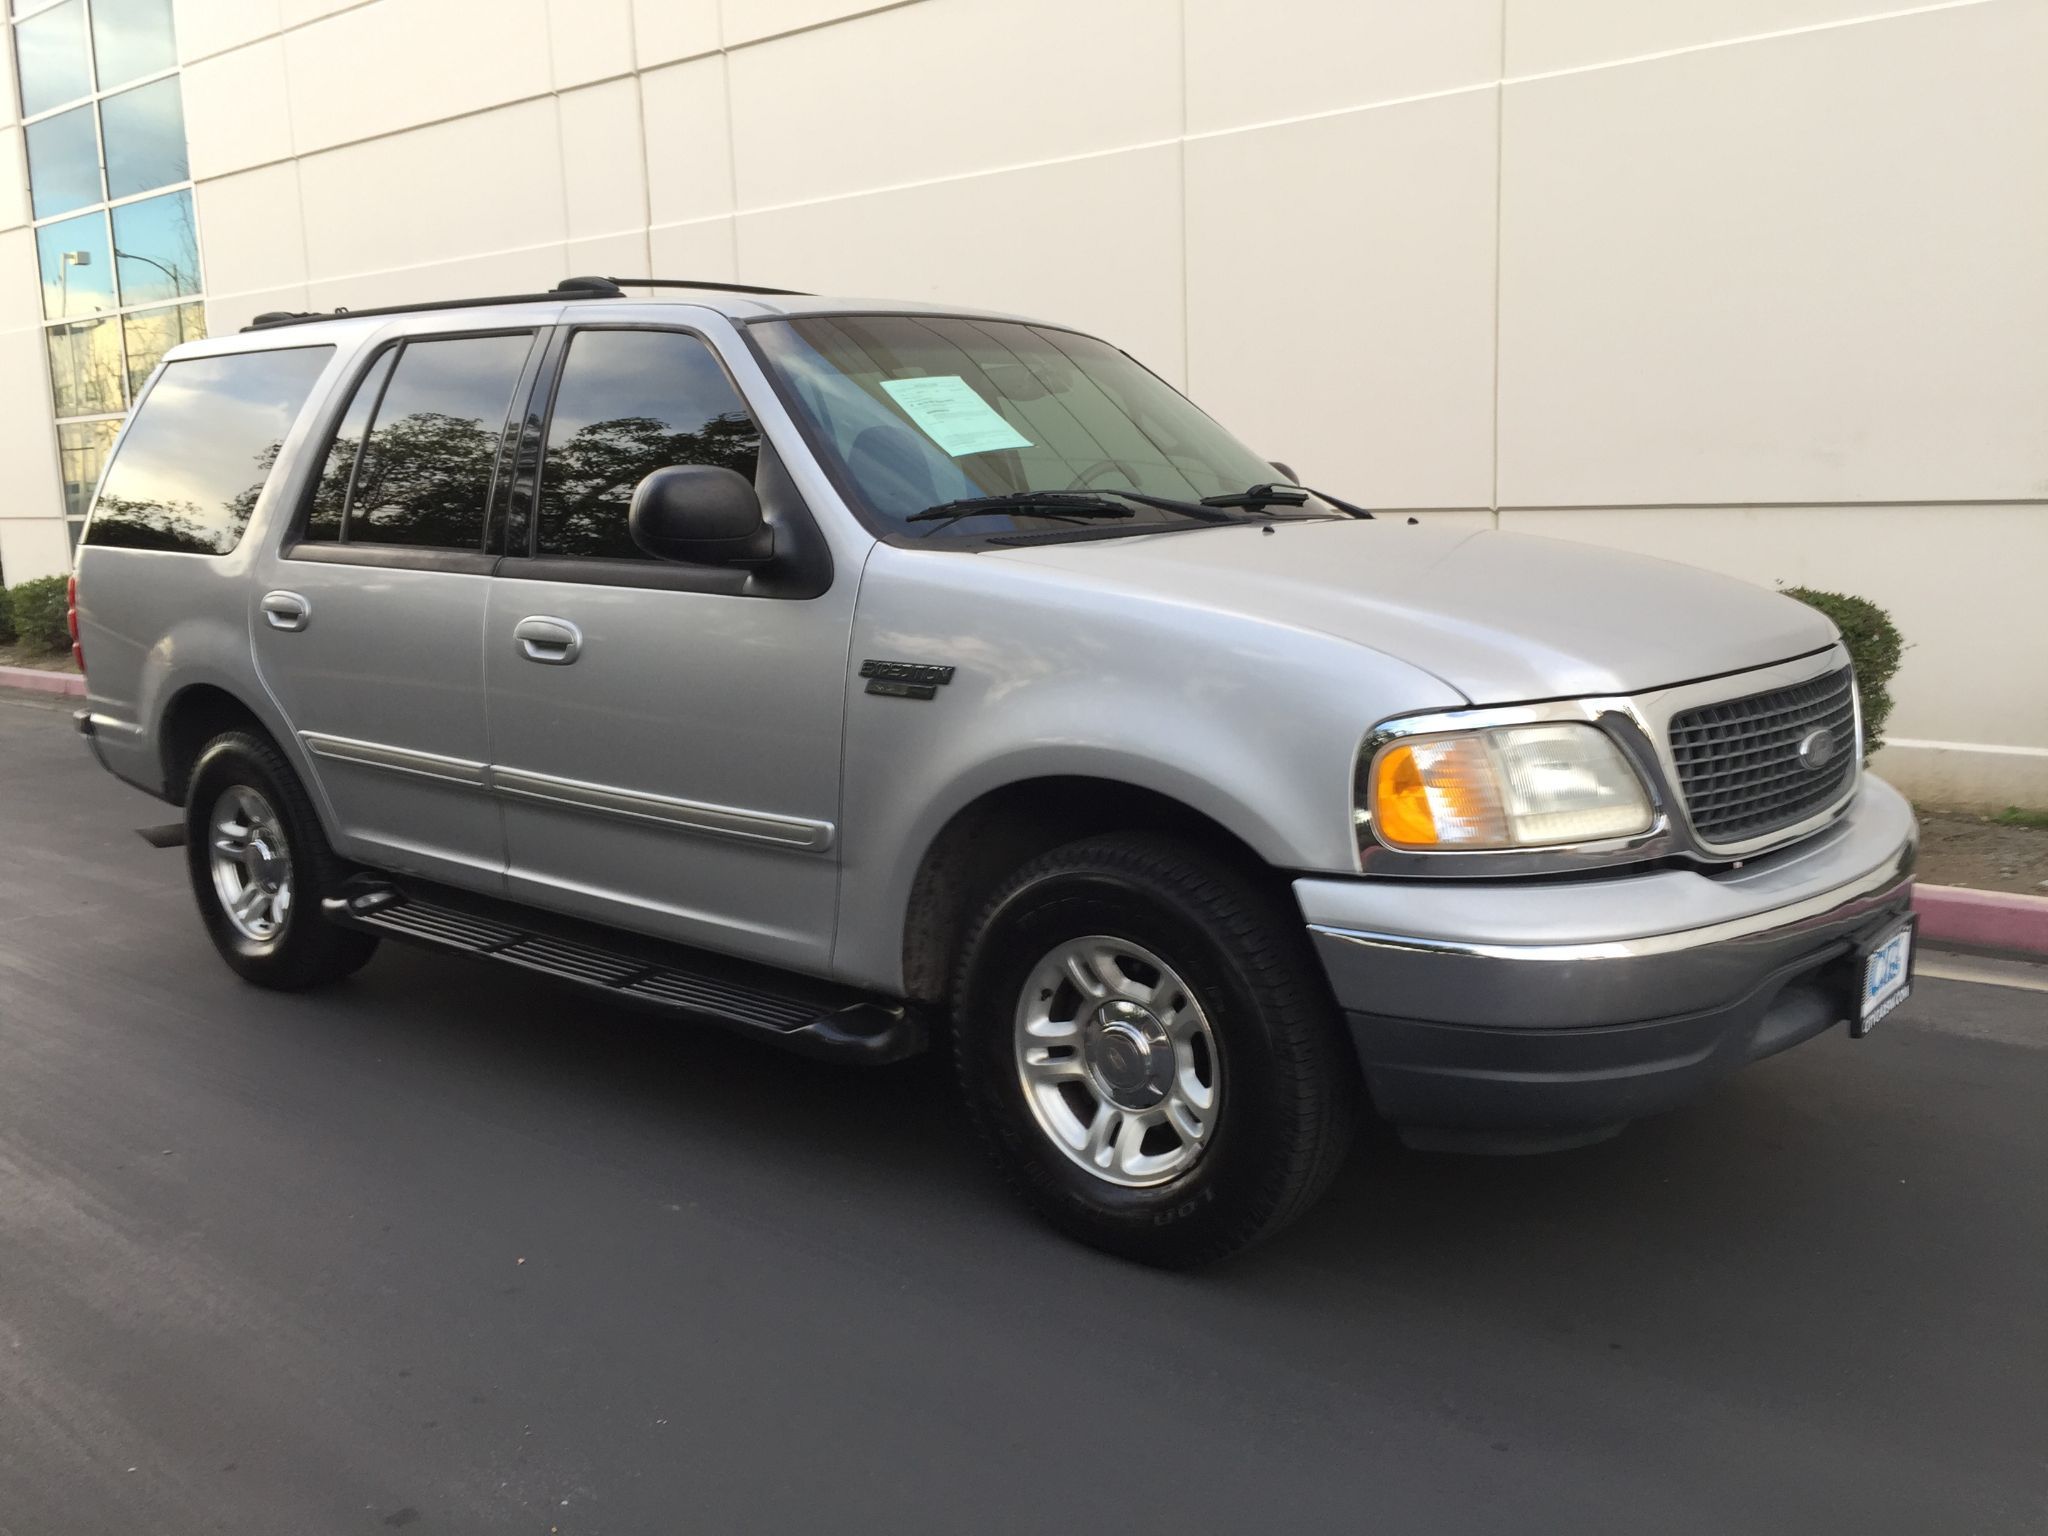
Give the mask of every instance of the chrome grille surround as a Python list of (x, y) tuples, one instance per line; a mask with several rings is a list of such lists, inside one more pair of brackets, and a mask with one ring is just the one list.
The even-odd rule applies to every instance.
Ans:
[[(1855, 786), (1861, 751), (1859, 723), (1851, 668), (1842, 665), (1809, 679), (1688, 708), (1669, 717), (1668, 748), (1674, 781), (1697, 839), (1711, 849), (1746, 846), (1806, 822), (1842, 801)], [(1817, 748), (1825, 749), (1821, 762), (1810, 761)]]

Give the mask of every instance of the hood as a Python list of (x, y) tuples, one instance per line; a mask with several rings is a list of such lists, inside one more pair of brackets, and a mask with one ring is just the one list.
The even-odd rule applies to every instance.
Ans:
[(1628, 694), (1785, 660), (1831, 644), (1834, 626), (1803, 604), (1744, 581), (1672, 562), (1595, 546), (1515, 533), (1435, 529), (1386, 520), (1277, 523), (1003, 549), (993, 558), (1050, 567), (1141, 596), (1161, 597), (1355, 641), (1432, 673), (1480, 705), (1579, 695)]

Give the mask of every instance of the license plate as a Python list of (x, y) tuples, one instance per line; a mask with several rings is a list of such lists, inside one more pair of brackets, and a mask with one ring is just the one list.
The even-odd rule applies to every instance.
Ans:
[(1908, 998), (1911, 993), (1913, 921), (1909, 918), (1878, 938), (1864, 950), (1862, 960), (1862, 980), (1858, 1012), (1851, 1023), (1851, 1036), (1860, 1038)]

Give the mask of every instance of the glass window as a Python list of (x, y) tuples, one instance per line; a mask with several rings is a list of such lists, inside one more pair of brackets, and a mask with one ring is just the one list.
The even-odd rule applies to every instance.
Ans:
[(158, 309), (131, 313), (123, 317), (128, 387), (131, 399), (139, 394), (148, 377), (167, 351), (182, 342), (203, 338), (206, 333), (203, 306), (196, 302)]
[(40, 220), (104, 200), (92, 106), (85, 105), (30, 124), (25, 131), (33, 216)]
[(19, 24), (14, 28), (23, 117), (32, 117), (64, 103), (89, 95), (92, 89), (90, 61), (86, 40), (83, 0), (68, 0)]
[(36, 234), (45, 318), (60, 319), (94, 314), (114, 309), (113, 274), (105, 213), (95, 212), (39, 228)]
[(224, 555), (239, 542), (285, 436), (334, 350), (329, 345), (187, 359), (167, 365), (138, 412), (112, 465), (85, 536), (88, 544)]
[(98, 420), (60, 424), (58, 430), (66, 514), (72, 517), (82, 517), (86, 512), (106, 459), (120, 426), (119, 420)]
[(176, 59), (171, 0), (92, 0), (91, 28), (99, 87), (104, 92), (133, 80), (174, 67)]
[(760, 435), (736, 389), (707, 344), (694, 336), (659, 331), (587, 330), (576, 333), (567, 354), (553, 406), (542, 476), (538, 547), (539, 554), (645, 558), (628, 533), (627, 514), (633, 490), (648, 473), (669, 465), (706, 464), (730, 468), (753, 480), (758, 461)]
[(103, 99), (100, 108), (104, 141), (108, 197), (116, 199), (190, 179), (179, 80), (174, 76)]
[(46, 330), (55, 414), (60, 417), (117, 413), (126, 408), (119, 322), (112, 317), (56, 326)]
[(315, 488), (301, 537), (314, 543), (339, 540), (348, 490), (368, 423), (399, 353), (395, 347), (384, 352), (368, 370), (345, 411), (329, 450), (320, 479)]
[(119, 206), (112, 210), (113, 241), (121, 301), (124, 307), (168, 300), (199, 292), (198, 245), (190, 191), (179, 192)]
[[(1107, 343), (1073, 333), (1021, 323), (872, 314), (772, 322), (752, 327), (772, 366), (790, 387), (800, 422), (823, 456), (836, 460), (874, 518), (897, 525), (924, 508), (954, 500), (1027, 491), (1109, 491), (1121, 488), (1181, 500), (1238, 491), (1279, 478), (1272, 467), (1168, 385)], [(1050, 513), (1016, 512), (959, 525), (962, 533), (1001, 533), (1010, 524), (1042, 533), (1075, 526)], [(1183, 513), (1125, 502), (1133, 515), (1122, 526), (1188, 525)], [(1333, 515), (1312, 499), (1298, 511), (1269, 507), (1270, 515)]]
[(348, 541), (480, 551), (495, 465), (514, 388), (532, 342), (532, 333), (410, 342), (402, 349), (359, 462), (344, 535)]

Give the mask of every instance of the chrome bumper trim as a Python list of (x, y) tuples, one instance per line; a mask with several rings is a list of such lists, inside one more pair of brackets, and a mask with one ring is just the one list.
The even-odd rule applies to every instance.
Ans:
[(1656, 956), (1743, 939), (1761, 933), (1795, 929), (1810, 922), (1829, 923), (1851, 916), (1858, 905), (1877, 908), (1913, 880), (1888, 865), (1846, 885), (1785, 906), (1710, 925), (1634, 938), (1575, 944), (1496, 944), (1394, 935), (1310, 924), (1309, 932), (1334, 940), (1372, 948), (1530, 962), (1564, 962)]

